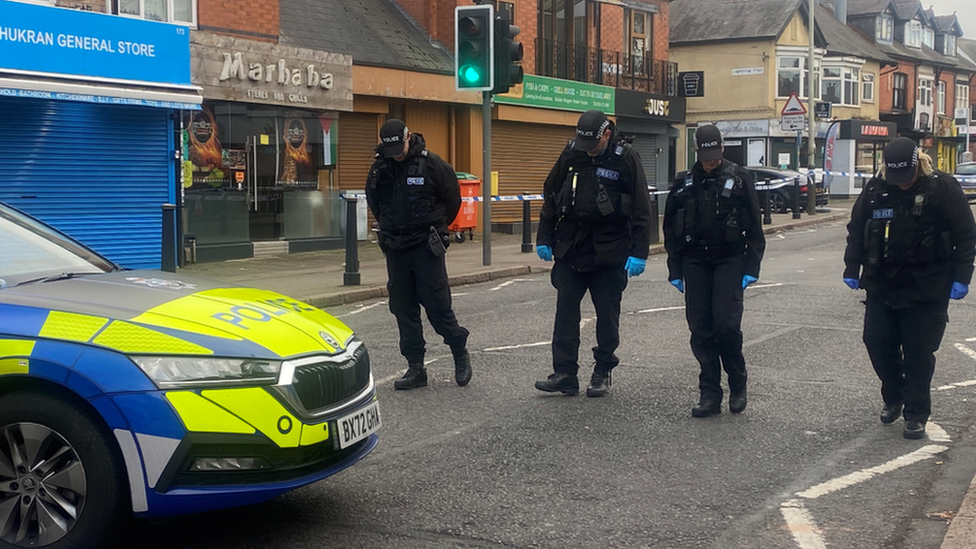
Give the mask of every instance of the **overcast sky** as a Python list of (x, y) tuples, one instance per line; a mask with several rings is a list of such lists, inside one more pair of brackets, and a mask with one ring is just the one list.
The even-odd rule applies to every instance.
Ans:
[(950, 15), (955, 11), (963, 30), (965, 38), (976, 40), (976, 2), (973, 0), (920, 0), (924, 9), (932, 8), (937, 15)]

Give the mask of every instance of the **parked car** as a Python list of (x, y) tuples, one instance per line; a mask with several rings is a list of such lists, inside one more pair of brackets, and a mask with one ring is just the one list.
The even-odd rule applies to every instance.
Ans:
[(965, 194), (970, 202), (976, 201), (976, 162), (966, 162), (957, 164), (954, 175), (959, 181)]
[[(770, 193), (771, 213), (786, 213), (792, 209), (794, 180), (798, 176), (802, 178), (802, 183), (800, 189), (800, 210), (804, 212), (808, 204), (806, 176), (796, 171), (761, 166), (757, 167), (744, 167), (753, 174), (758, 190), (763, 190), (763, 185), (767, 178), (770, 182), (768, 189)], [(828, 204), (828, 193), (824, 192), (822, 180), (815, 183), (817, 195), (816, 200), (817, 206), (824, 206)], [(687, 174), (687, 170), (678, 172), (674, 180), (683, 180)]]
[(380, 417), (367, 349), (347, 326), (321, 310), (273, 292), (220, 285), (207, 280), (158, 271), (124, 271), (89, 248), (29, 216), (0, 203), (0, 467), (1, 547), (102, 548), (125, 515), (150, 518), (212, 510), (255, 503), (335, 474), (365, 457), (376, 446)]

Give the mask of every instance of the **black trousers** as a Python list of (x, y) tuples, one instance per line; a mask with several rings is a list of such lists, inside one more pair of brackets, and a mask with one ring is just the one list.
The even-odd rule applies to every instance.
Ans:
[(730, 390), (734, 395), (746, 389), (747, 376), (744, 356), (742, 352), (743, 337), (741, 330), (741, 322), (743, 311), (743, 298), (742, 279), (744, 274), (744, 259), (741, 254), (722, 258), (705, 260), (685, 257), (682, 262), (685, 291), (686, 317), (691, 333), (690, 343), (694, 355), (700, 364), (699, 386), (701, 398), (721, 400), (723, 396), (721, 385), (721, 372), (723, 367), (728, 376)]
[(385, 253), (388, 278), (389, 308), (396, 318), (399, 331), (399, 344), (401, 353), (409, 363), (422, 363), (425, 355), (425, 343), (420, 312), (422, 304), (433, 327), (455, 354), (464, 351), (469, 331), (459, 325), (453, 310), (445, 260), (445, 256), (435, 256), (424, 244), (404, 250), (389, 250)]
[(627, 284), (627, 275), (623, 268), (578, 273), (562, 262), (556, 261), (551, 272), (551, 281), (557, 292), (557, 302), (552, 344), (553, 366), (555, 372), (576, 375), (579, 369), (578, 356), (580, 341), (581, 301), (588, 290), (596, 312), (596, 332), (597, 346), (592, 349), (597, 369), (608, 373), (620, 362), (614, 353), (619, 344), (619, 321), (622, 294)]
[(882, 383), (881, 391), (884, 404), (904, 404), (904, 416), (907, 421), (927, 421), (931, 411), (930, 387), (935, 367), (935, 353), (940, 346), (948, 319), (948, 301), (936, 301), (908, 308), (895, 309), (868, 295), (864, 320), (863, 340), (875, 371)]

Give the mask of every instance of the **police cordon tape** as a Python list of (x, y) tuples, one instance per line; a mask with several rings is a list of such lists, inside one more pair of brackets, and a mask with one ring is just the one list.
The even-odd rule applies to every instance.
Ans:
[[(540, 194), (533, 194), (529, 195), (490, 196), (490, 202), (513, 202), (524, 201), (543, 200), (544, 196)], [(792, 183), (794, 178), (756, 182), (755, 186), (757, 190), (765, 190), (784, 183)], [(875, 176), (872, 174), (867, 174), (852, 172), (824, 172), (825, 174), (837, 177), (852, 177), (869, 179)], [(362, 193), (341, 193), (340, 197), (344, 199), (348, 197), (362, 200), (366, 198), (366, 195)], [(976, 183), (976, 176), (957, 176), (955, 178), (961, 183)], [(462, 197), (462, 201), (469, 202), (483, 202), (485, 197), (478, 196), (474, 197)], [(661, 190), (657, 191), (650, 191), (649, 194), (656, 195), (668, 194), (669, 190)]]

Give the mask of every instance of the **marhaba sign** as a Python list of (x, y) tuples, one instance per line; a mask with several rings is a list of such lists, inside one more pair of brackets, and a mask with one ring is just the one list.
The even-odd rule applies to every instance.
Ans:
[[(307, 64), (299, 68), (288, 67), (285, 59), (279, 59), (276, 63), (268, 64), (249, 62), (245, 71), (245, 61), (241, 52), (230, 53), (223, 52), (223, 63), (219, 78), (222, 83), (235, 78), (241, 81), (265, 82), (269, 83), (276, 82), (280, 85), (297, 87), (318, 88), (326, 90), (332, 89), (334, 82), (334, 75), (313, 64)], [(299, 103), (308, 103), (308, 97), (299, 93), (288, 93), (288, 102)], [(269, 99), (272, 92), (262, 90), (258, 98)], [(285, 92), (277, 92), (281, 95), (275, 99), (283, 100)], [(250, 93), (248, 97), (255, 97)]]

